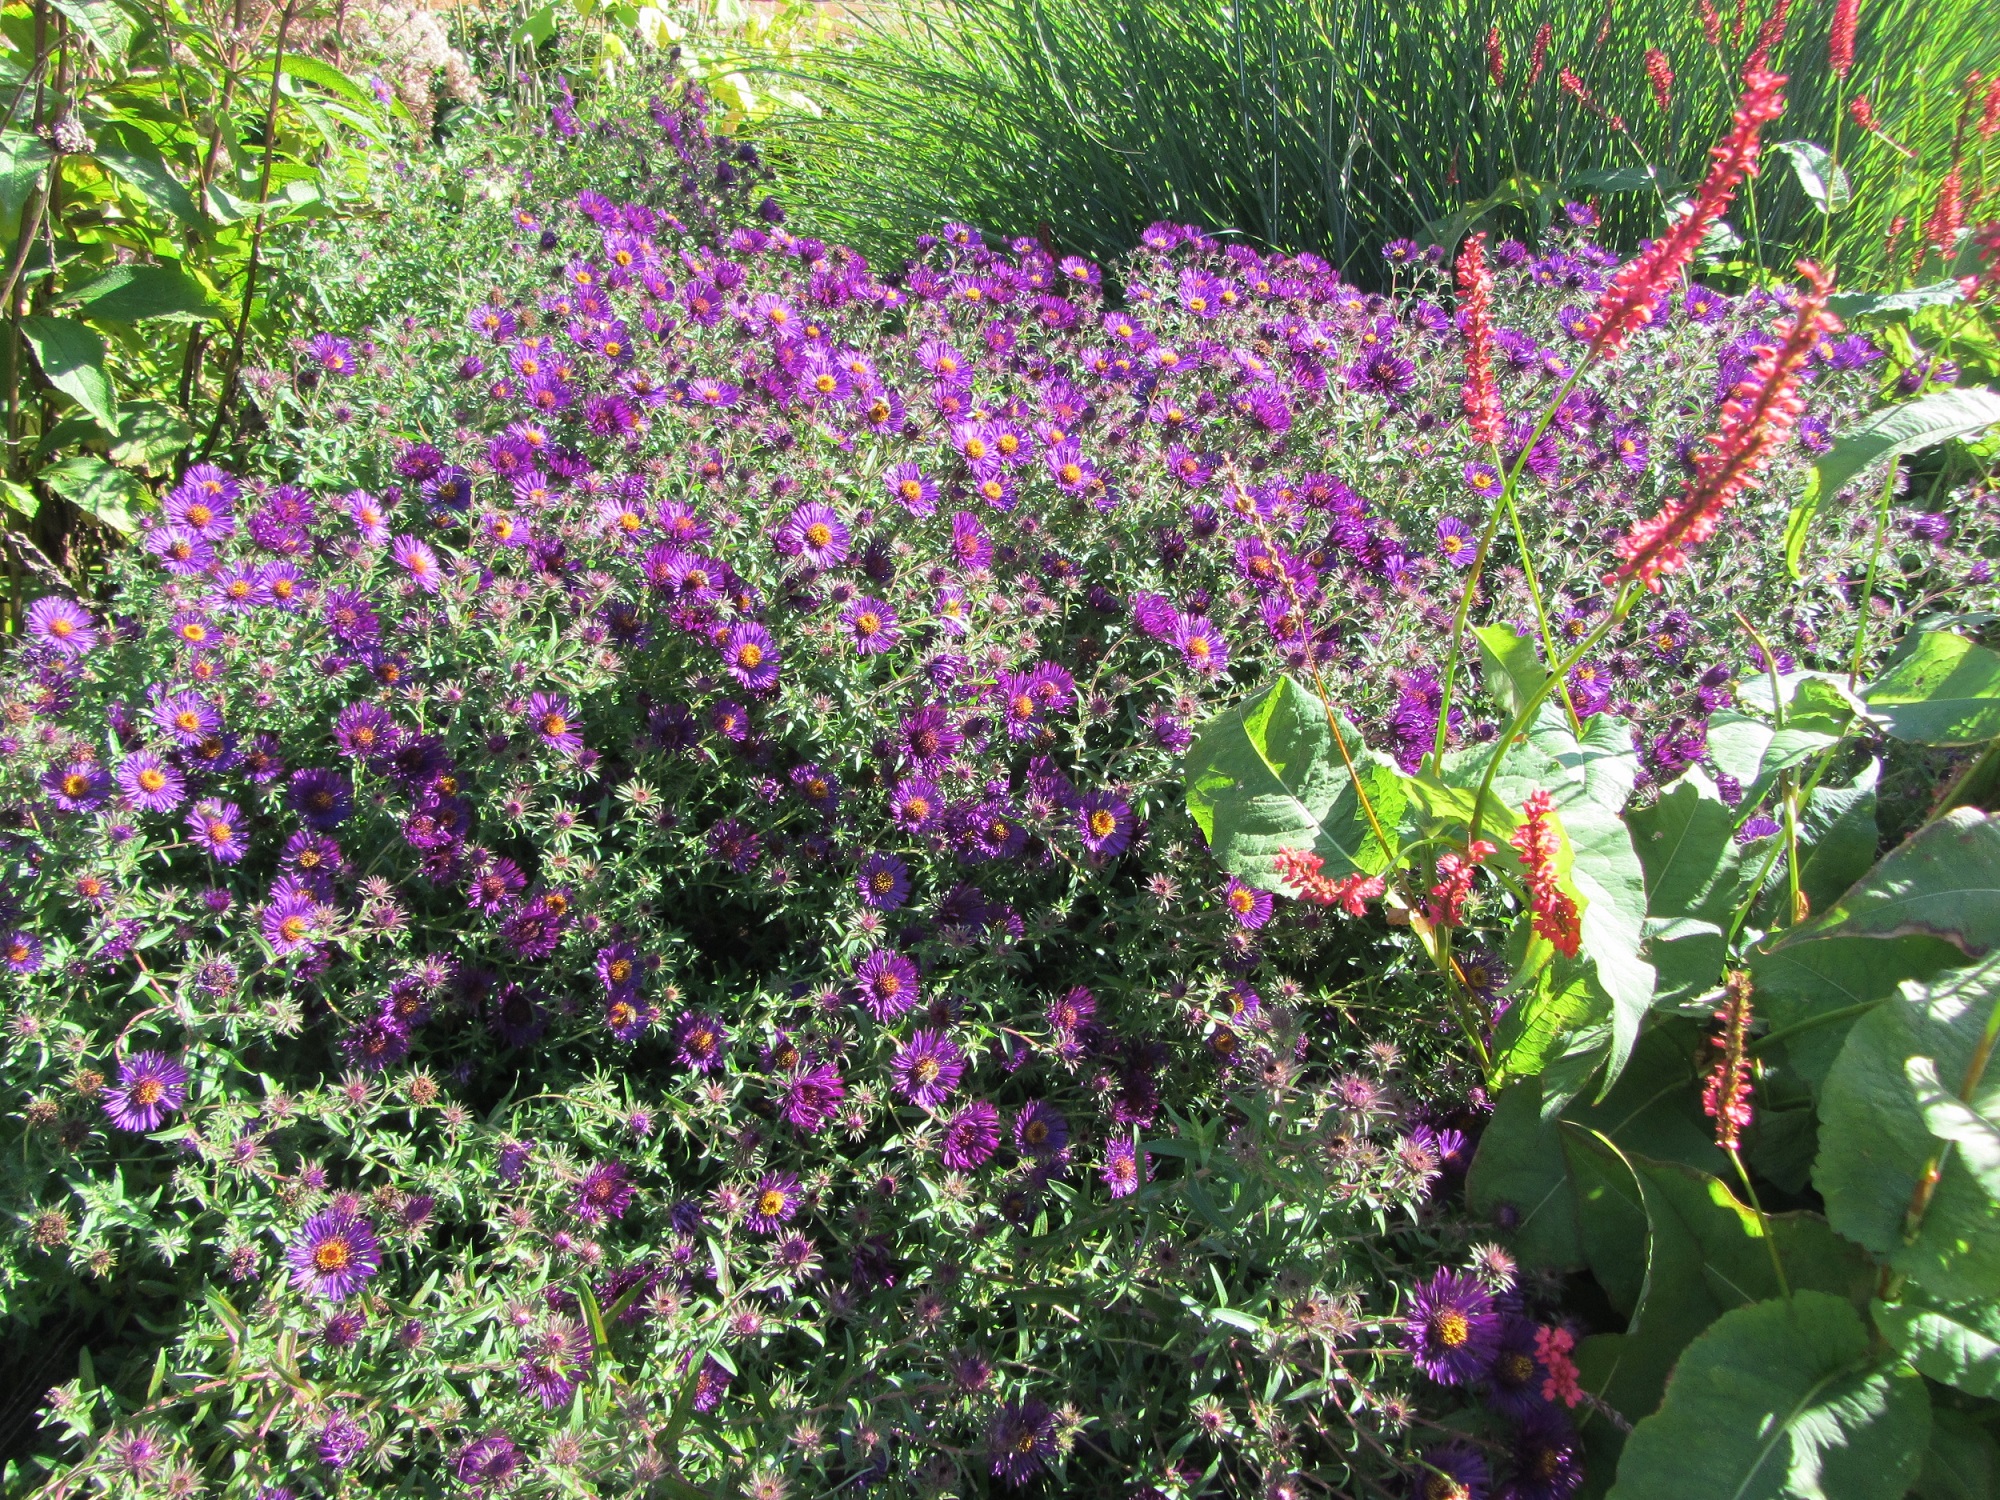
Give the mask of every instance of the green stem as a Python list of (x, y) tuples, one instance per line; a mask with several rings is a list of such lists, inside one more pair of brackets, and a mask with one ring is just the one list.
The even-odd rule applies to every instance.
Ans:
[(1848, 672), (1850, 689), (1858, 679), (1864, 655), (1880, 559), (1888, 523), (1899, 460), (1892, 458), (1879, 497), (1876, 523), (1862, 595), (1858, 603), (1858, 620), (1854, 644), (1850, 656)]
[(1781, 1294), (1788, 1302), (1792, 1295), (1781, 1257), (1771, 1233), (1769, 1220), (1762, 1209), (1746, 1168), (1736, 1147), (1732, 1145), (1726, 1148), (1735, 1167), (1749, 1203), (1759, 1222), (1761, 1236), (1766, 1246)]

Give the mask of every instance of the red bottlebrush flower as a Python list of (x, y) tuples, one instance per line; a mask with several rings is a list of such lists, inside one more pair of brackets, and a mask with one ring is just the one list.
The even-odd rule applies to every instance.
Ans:
[(1386, 884), (1382, 877), (1355, 872), (1338, 880), (1323, 875), (1323, 858), (1309, 852), (1289, 848), (1279, 850), (1274, 860), (1280, 878), (1287, 884), (1297, 888), (1297, 899), (1316, 905), (1339, 906), (1350, 916), (1359, 917), (1365, 914), (1365, 903), (1384, 895)]
[(1700, 19), (1706, 41), (1713, 48), (1719, 48), (1721, 40), (1721, 18), (1710, 0), (1699, 0)]
[(1815, 265), (1802, 261), (1797, 264), (1808, 284), (1791, 319), (1774, 331), (1778, 345), (1764, 348), (1761, 359), (1724, 405), (1717, 432), (1710, 437), (1710, 450), (1695, 458), (1695, 472), (1679, 499), (1656, 516), (1635, 526), (1618, 547), (1621, 559), (1617, 579), (1641, 578), (1649, 590), (1658, 591), (1660, 574), (1684, 567), (1684, 549), (1711, 536), (1720, 514), (1754, 478), (1794, 424), (1804, 405), (1796, 388), (1822, 335), (1840, 331), (1840, 320), (1826, 310), (1832, 279)]
[(1497, 446), (1504, 432), (1504, 417), (1492, 365), (1491, 274), (1484, 257), (1485, 234), (1469, 237), (1460, 250), (1455, 269), (1466, 344), (1466, 376), (1460, 399), (1475, 441)]
[(1739, 183), (1757, 171), (1760, 127), (1784, 111), (1783, 76), (1760, 72), (1748, 78), (1729, 132), (1712, 150), (1712, 165), (1692, 208), (1617, 273), (1603, 294), (1592, 318), (1593, 329), (1588, 356), (1614, 360), (1634, 332), (1650, 322), (1655, 304), (1675, 282), (1713, 224), (1727, 208)]
[(1850, 116), (1862, 130), (1872, 133), (1879, 133), (1881, 128), (1875, 116), (1870, 99), (1864, 95), (1857, 95), (1849, 105)]
[(1836, 0), (1829, 40), (1829, 69), (1838, 77), (1844, 80), (1853, 67), (1859, 0)]
[(1647, 49), (1644, 60), (1644, 67), (1658, 108), (1664, 113), (1670, 108), (1674, 75), (1669, 57), (1663, 50), (1655, 47)]
[(1505, 80), (1505, 62), (1500, 29), (1497, 24), (1490, 28), (1485, 42), (1487, 63), (1490, 78), (1496, 88), (1504, 88)]
[(1744, 31), (1747, 17), (1747, 0), (1737, 0), (1735, 12), (1731, 30), (1731, 41), (1740, 40)]
[(1536, 1359), (1546, 1374), (1540, 1390), (1543, 1400), (1553, 1403), (1559, 1400), (1567, 1407), (1574, 1408), (1583, 1400), (1579, 1371), (1571, 1355), (1575, 1345), (1575, 1337), (1568, 1329), (1558, 1326), (1540, 1326), (1535, 1329)]
[(1554, 804), (1548, 791), (1536, 790), (1524, 803), (1524, 820), (1509, 840), (1520, 856), (1529, 888), (1533, 927), (1566, 957), (1575, 958), (1580, 950), (1580, 915), (1573, 899), (1560, 889), (1554, 863), (1560, 846), (1558, 835), (1550, 820)]
[(1963, 225), (1963, 180), (1961, 167), (1955, 163), (1940, 186), (1935, 206), (1925, 225), (1925, 235), (1929, 243), (1942, 249), (1951, 249)]
[(1989, 140), (2000, 133), (2000, 73), (1987, 82), (1983, 100), (1982, 115), (1976, 130), (1982, 139)]
[(1744, 65), (1743, 74), (1746, 84), (1752, 76), (1766, 71), (1766, 64), (1775, 48), (1782, 42), (1786, 28), (1790, 0), (1778, 0), (1773, 11), (1760, 28), (1756, 42)]
[(1528, 81), (1528, 85), (1531, 89), (1543, 73), (1547, 54), (1552, 37), (1552, 25), (1545, 22), (1537, 31), (1531, 49), (1531, 65)]
[(1496, 847), (1484, 840), (1475, 840), (1463, 856), (1454, 851), (1443, 853), (1437, 861), (1437, 881), (1426, 896), (1425, 915), (1433, 926), (1454, 927), (1463, 925), (1463, 907), (1470, 895), (1475, 869)]
[(1709, 1075), (1704, 1092), (1704, 1113), (1716, 1121), (1716, 1144), (1723, 1149), (1734, 1150), (1753, 1118), (1751, 1070), (1746, 1047), (1751, 1016), (1751, 982), (1746, 971), (1731, 971), (1725, 981), (1725, 1003), (1714, 1015), (1723, 1025), (1722, 1034), (1711, 1040), (1721, 1053)]

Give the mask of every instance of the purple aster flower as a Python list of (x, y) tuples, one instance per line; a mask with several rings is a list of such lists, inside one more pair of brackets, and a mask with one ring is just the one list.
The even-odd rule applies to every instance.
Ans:
[(935, 512), (938, 491), (935, 483), (924, 476), (916, 464), (906, 462), (893, 467), (884, 474), (883, 481), (891, 494), (910, 514), (921, 517)]
[(854, 985), (857, 1001), (879, 1022), (884, 1023), (917, 1007), (921, 999), (918, 970), (910, 959), (892, 950), (878, 949), (862, 960), (855, 970)]
[(150, 1133), (181, 1108), (187, 1096), (187, 1073), (182, 1064), (160, 1052), (146, 1051), (130, 1055), (120, 1062), (118, 1083), (105, 1091), (103, 1111), (117, 1129), (135, 1133)]
[(520, 1451), (510, 1436), (496, 1429), (466, 1445), (452, 1459), (452, 1471), (455, 1478), (476, 1494), (490, 1494), (506, 1489), (514, 1483), (521, 1465)]
[(1541, 1389), (1545, 1375), (1536, 1354), (1538, 1326), (1533, 1320), (1514, 1312), (1502, 1316), (1493, 1357), (1484, 1377), (1489, 1405), (1503, 1416), (1519, 1421), (1547, 1407)]
[(629, 1171), (623, 1162), (614, 1160), (595, 1164), (587, 1171), (577, 1185), (571, 1204), (571, 1213), (584, 1223), (595, 1225), (607, 1219), (620, 1219), (633, 1200), (636, 1191), (629, 1177)]
[(410, 1030), (394, 1013), (383, 1011), (366, 1018), (345, 1035), (340, 1042), (342, 1054), (349, 1064), (368, 1072), (378, 1072), (406, 1057), (410, 1047)]
[(588, 1370), (593, 1355), (593, 1342), (589, 1331), (575, 1319), (557, 1317), (527, 1341), (517, 1375), (519, 1389), (536, 1397), (548, 1411), (569, 1403), (583, 1374)]
[(370, 1221), (358, 1215), (331, 1208), (308, 1219), (286, 1253), (292, 1284), (300, 1290), (331, 1301), (340, 1301), (355, 1293), (381, 1269), (380, 1245)]
[(694, 1411), (701, 1413), (712, 1412), (721, 1402), (726, 1394), (732, 1378), (730, 1373), (712, 1357), (705, 1357), (696, 1375), (694, 1399), (691, 1404)]
[(215, 799), (206, 799), (197, 803), (184, 823), (193, 835), (192, 843), (223, 865), (238, 863), (247, 853), (249, 848), (242, 811), (236, 804)]
[(1056, 1451), (1054, 1414), (1046, 1404), (1033, 1398), (1005, 1403), (994, 1417), (988, 1432), (988, 1448), (993, 1475), (1012, 1487), (1025, 1486), (1041, 1474)]
[(940, 1143), (940, 1159), (949, 1170), (963, 1172), (975, 1170), (991, 1159), (998, 1146), (1000, 1135), (1000, 1118), (997, 1108), (988, 1101), (982, 1099), (969, 1102), (954, 1113), (947, 1122)]
[(351, 340), (323, 333), (312, 337), (306, 344), (305, 355), (312, 366), (328, 375), (345, 376), (353, 374), (357, 368)]
[(898, 783), (891, 797), (891, 815), (896, 827), (910, 833), (925, 833), (935, 827), (943, 812), (944, 800), (941, 791), (934, 782), (921, 778), (908, 778)]
[(837, 566), (848, 557), (851, 532), (831, 506), (821, 502), (808, 502), (797, 507), (779, 529), (777, 538), (781, 552), (792, 548), (816, 569), (827, 569)]
[(919, 1108), (936, 1111), (956, 1088), (964, 1071), (963, 1053), (940, 1031), (920, 1029), (898, 1050), (890, 1065), (895, 1090)]
[(274, 887), (260, 919), (260, 931), (276, 955), (284, 957), (309, 946), (320, 923), (320, 903), (309, 889), (289, 878), (283, 878)]
[(1490, 1292), (1477, 1280), (1443, 1268), (1413, 1292), (1404, 1344), (1419, 1370), (1442, 1384), (1462, 1384), (1477, 1380), (1486, 1373), (1498, 1348), (1501, 1324)]
[(1135, 824), (1132, 808), (1124, 800), (1105, 790), (1084, 792), (1077, 800), (1076, 817), (1082, 843), (1092, 855), (1108, 858), (1121, 854), (1129, 843)]
[(287, 804), (310, 828), (327, 831), (337, 827), (353, 810), (352, 782), (344, 772), (318, 768), (306, 768), (293, 773), (287, 789)]
[(864, 861), (856, 881), (861, 900), (867, 905), (878, 910), (895, 910), (901, 908), (909, 898), (911, 884), (906, 863), (894, 854), (872, 853)]
[(771, 635), (763, 626), (754, 622), (740, 622), (723, 632), (719, 644), (728, 672), (743, 687), (754, 693), (766, 693), (776, 685), (780, 671), (781, 655)]
[(150, 717), (157, 726), (175, 741), (184, 746), (194, 746), (222, 731), (222, 718), (219, 710), (204, 695), (191, 691), (181, 691), (165, 695), (150, 709)]
[(1503, 1492), (1508, 1500), (1565, 1500), (1584, 1482), (1580, 1442), (1568, 1419), (1557, 1410), (1547, 1407), (1523, 1420), (1516, 1431), (1509, 1458), (1507, 1481)]
[(1436, 526), (1440, 555), (1457, 567), (1469, 567), (1477, 556), (1477, 535), (1469, 525), (1455, 517), (1447, 517), (1438, 520)]
[(1093, 1021), (1097, 1011), (1097, 1003), (1091, 991), (1084, 986), (1076, 986), (1048, 1005), (1045, 1014), (1050, 1026), (1059, 1033), (1074, 1035)]
[(109, 795), (112, 779), (96, 761), (79, 760), (48, 770), (40, 780), (41, 786), (57, 809), (68, 812), (87, 812), (101, 806)]
[(1238, 924), (1247, 929), (1255, 930), (1267, 924), (1273, 915), (1274, 903), (1272, 893), (1248, 885), (1232, 876), (1223, 891), (1224, 905)]
[(1348, 376), (1353, 387), (1393, 399), (1407, 394), (1416, 385), (1416, 367), (1412, 361), (1386, 348), (1365, 356), (1349, 367)]
[(568, 699), (558, 694), (539, 692), (529, 698), (526, 710), (527, 719), (541, 743), (567, 757), (574, 757), (584, 750), (575, 708)]
[(335, 725), (335, 741), (342, 751), (351, 756), (372, 760), (388, 756), (398, 746), (399, 734), (393, 721), (385, 710), (373, 703), (361, 702), (348, 705), (338, 715)]
[(1105, 1159), (1101, 1174), (1113, 1199), (1125, 1198), (1136, 1192), (1146, 1181), (1147, 1157), (1130, 1140), (1121, 1138), (1110, 1141), (1106, 1146)]
[(391, 559), (421, 591), (436, 594), (442, 585), (444, 574), (436, 554), (425, 542), (411, 536), (397, 536), (392, 540)]
[(934, 774), (943, 767), (963, 744), (963, 735), (954, 725), (948, 712), (942, 705), (927, 702), (904, 716), (901, 722), (897, 749), (903, 761), (921, 774)]
[(1067, 1119), (1048, 1102), (1036, 1100), (1026, 1105), (1016, 1114), (1013, 1132), (1016, 1147), (1024, 1153), (1045, 1160), (1060, 1156), (1068, 1145), (1071, 1131)]
[(1474, 492), (1485, 498), (1497, 498), (1504, 490), (1504, 477), (1500, 469), (1490, 462), (1475, 461), (1466, 463), (1463, 470), (1465, 481)]
[[(31, 974), (39, 971), (44, 961), (45, 953), (44, 945), (37, 936), (23, 929), (9, 931), (0, 942), (0, 954), (10, 971), (21, 974)], [(139, 1054), (150, 1057), (155, 1054)]]
[(727, 1055), (729, 1034), (719, 1020), (705, 1013), (684, 1012), (675, 1024), (671, 1038), (676, 1054), (676, 1061), (684, 1068), (704, 1074), (713, 1073), (721, 1067)]
[(37, 600), (30, 606), (27, 616), (27, 632), (35, 639), (43, 642), (65, 657), (76, 657), (85, 654), (97, 644), (99, 637), (89, 612), (73, 600), (59, 596), (47, 596)]
[(853, 642), (857, 654), (866, 657), (891, 649), (899, 642), (898, 617), (886, 603), (865, 596), (855, 599), (843, 612), (841, 619)]
[(796, 1215), (803, 1198), (798, 1178), (790, 1172), (773, 1172), (765, 1175), (759, 1182), (752, 1196), (744, 1223), (753, 1233), (769, 1235), (776, 1233)]
[(1490, 1483), (1490, 1470), (1484, 1455), (1476, 1448), (1465, 1442), (1455, 1441), (1424, 1452), (1415, 1477), (1414, 1500), (1486, 1500)]
[(778, 1109), (788, 1125), (803, 1134), (814, 1134), (823, 1129), (836, 1117), (846, 1093), (844, 1084), (836, 1067), (830, 1063), (821, 1063), (791, 1072), (780, 1092)]
[(367, 1447), (367, 1435), (365, 1429), (349, 1417), (337, 1413), (328, 1417), (316, 1442), (316, 1450), (323, 1464), (331, 1469), (340, 1470), (353, 1463)]
[(1204, 616), (1177, 614), (1170, 641), (1181, 653), (1185, 664), (1200, 676), (1219, 676), (1226, 668), (1230, 657), (1227, 639)]

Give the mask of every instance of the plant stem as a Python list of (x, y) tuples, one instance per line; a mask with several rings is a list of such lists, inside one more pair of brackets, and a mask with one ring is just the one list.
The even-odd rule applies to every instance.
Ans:
[(1764, 1241), (1781, 1294), (1786, 1300), (1790, 1300), (1792, 1293), (1777, 1247), (1771, 1233), (1769, 1220), (1762, 1209), (1749, 1175), (1737, 1148), (1732, 1145), (1726, 1148), (1734, 1165), (1751, 1207), (1759, 1222), (1761, 1237)]
[(1879, 497), (1876, 523), (1862, 595), (1858, 603), (1858, 620), (1855, 640), (1850, 656), (1848, 672), (1850, 689), (1854, 686), (1859, 676), (1864, 655), (1881, 553), (1886, 534), (1899, 460), (1892, 458)]

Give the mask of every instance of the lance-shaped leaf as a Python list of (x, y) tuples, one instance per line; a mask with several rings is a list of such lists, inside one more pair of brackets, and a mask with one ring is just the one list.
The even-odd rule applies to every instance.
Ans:
[(1869, 420), (1839, 435), (1830, 451), (1817, 464), (1788, 520), (1785, 539), (1785, 564), (1792, 578), (1800, 577), (1799, 565), (1814, 516), (1825, 498), (1837, 492), (1877, 462), (1919, 451), (1953, 439), (1971, 436), (2000, 420), (2000, 394), (1976, 387), (1938, 392), (1886, 409)]
[(1479, 649), (1486, 688), (1498, 698), (1510, 718), (1541, 689), (1549, 674), (1530, 639), (1508, 624), (1475, 627), (1472, 631)]
[(1919, 633), (1906, 651), (1865, 691), (1868, 707), (1896, 738), (1928, 745), (1959, 746), (1982, 744), (2000, 734), (2000, 655), (1951, 632), (1939, 630)]
[(1900, 1500), (1918, 1475), (1929, 1437), (1930, 1403), (1921, 1378), (1911, 1367), (1874, 1356), (1862, 1318), (1845, 1298), (1802, 1289), (1787, 1299), (1760, 1302), (1725, 1313), (1687, 1347), (1676, 1366), (1660, 1410), (1637, 1424), (1625, 1445), (1609, 1500)]
[[(1348, 758), (1343, 760), (1319, 698), (1288, 675), (1206, 722), (1187, 755), (1184, 768), (1187, 807), (1221, 866), (1245, 881), (1275, 891), (1290, 891), (1277, 875), (1275, 859), (1281, 849), (1296, 849), (1320, 855), (1330, 879), (1358, 871), (1376, 872), (1386, 868), (1410, 799), (1408, 780), (1389, 757), (1367, 749), (1358, 730), (1344, 720), (1339, 727)], [(1356, 790), (1357, 776), (1391, 849), (1385, 850)]]
[(20, 319), (21, 332), (34, 351), (37, 363), (51, 385), (75, 401), (110, 434), (117, 431), (117, 407), (115, 390), (105, 367), (106, 347), (102, 338), (84, 323), (68, 318), (33, 316)]
[(1789, 157), (1800, 186), (1808, 198), (1823, 215), (1836, 212), (1851, 203), (1852, 189), (1846, 170), (1836, 163), (1826, 149), (1814, 143), (1801, 140), (1777, 142), (1774, 149)]

